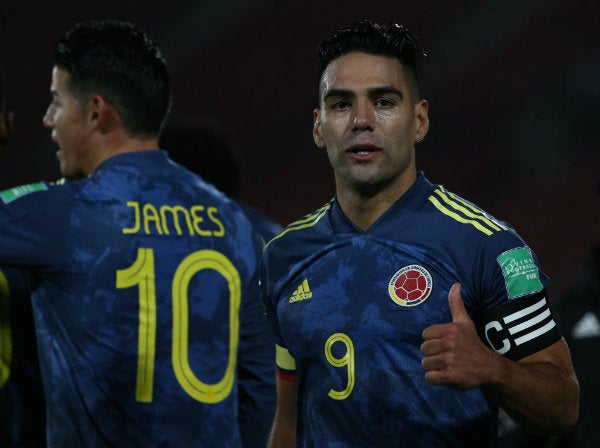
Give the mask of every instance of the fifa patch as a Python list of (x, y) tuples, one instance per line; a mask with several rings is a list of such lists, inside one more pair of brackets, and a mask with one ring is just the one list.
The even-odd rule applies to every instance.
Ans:
[(543, 286), (539, 277), (539, 271), (533, 259), (530, 249), (527, 247), (522, 247), (510, 250), (498, 256), (497, 261), (501, 268), (504, 277), (508, 298), (512, 299), (543, 290)]
[(34, 192), (46, 190), (49, 188), (44, 183), (40, 182), (20, 186), (5, 190), (0, 192), (0, 197), (5, 205), (21, 197)]
[(424, 302), (429, 296), (432, 290), (433, 280), (431, 274), (423, 267), (419, 265), (409, 265), (402, 268), (395, 273), (390, 280), (388, 286), (388, 292), (391, 299), (400, 306), (415, 306)]

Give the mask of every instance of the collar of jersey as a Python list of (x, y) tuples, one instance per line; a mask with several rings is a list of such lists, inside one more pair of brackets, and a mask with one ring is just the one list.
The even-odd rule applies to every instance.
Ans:
[(423, 172), (419, 171), (415, 182), (397, 201), (364, 232), (360, 229), (348, 219), (341, 209), (337, 201), (337, 196), (333, 205), (331, 213), (331, 225), (336, 233), (343, 233), (373, 235), (385, 235), (398, 231), (400, 225), (414, 219), (414, 213), (423, 206), (427, 199), (432, 193), (435, 187), (425, 176)]
[(144, 167), (148, 166), (151, 161), (156, 160), (165, 159), (168, 157), (166, 151), (162, 150), (146, 150), (142, 151), (135, 151), (127, 152), (115, 155), (109, 158), (100, 164), (96, 172), (109, 168), (113, 166), (122, 165)]

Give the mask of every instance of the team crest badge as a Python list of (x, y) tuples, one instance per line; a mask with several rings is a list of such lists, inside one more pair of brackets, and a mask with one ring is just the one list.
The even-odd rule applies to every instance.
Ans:
[(432, 290), (433, 279), (430, 273), (423, 267), (419, 265), (409, 265), (402, 268), (395, 273), (389, 281), (388, 292), (392, 300), (399, 305), (404, 306), (415, 306), (424, 302), (429, 296)]

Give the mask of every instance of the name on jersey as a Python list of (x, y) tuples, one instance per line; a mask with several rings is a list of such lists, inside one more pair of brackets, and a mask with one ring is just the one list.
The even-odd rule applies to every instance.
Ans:
[(133, 227), (122, 228), (123, 234), (133, 234), (184, 235), (208, 237), (223, 237), (225, 233), (225, 227), (218, 217), (218, 208), (211, 206), (195, 205), (188, 208), (177, 205), (157, 205), (149, 203), (140, 203), (136, 201), (128, 201), (127, 205), (132, 213)]

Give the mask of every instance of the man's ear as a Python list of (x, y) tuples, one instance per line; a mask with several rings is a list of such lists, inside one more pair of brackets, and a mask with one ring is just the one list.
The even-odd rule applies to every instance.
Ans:
[(324, 150), (326, 147), (321, 131), (320, 109), (316, 108), (313, 112), (313, 138), (316, 146)]
[(415, 105), (416, 125), (416, 141), (418, 142), (422, 141), (425, 137), (427, 133), (429, 128), (428, 107), (428, 102), (425, 100), (421, 100)]
[(88, 108), (87, 113), (88, 121), (93, 131), (94, 130), (98, 130), (102, 133), (106, 133), (115, 127), (118, 122), (118, 114), (114, 106), (100, 95), (93, 95), (90, 99), (87, 106)]
[(14, 121), (14, 112), (8, 110), (8, 112), (0, 114), (0, 148), (8, 147), (12, 139), (14, 131), (13, 123)]

